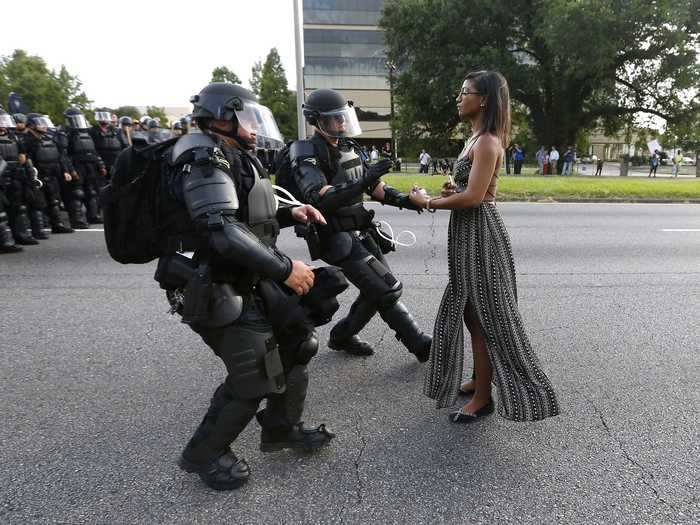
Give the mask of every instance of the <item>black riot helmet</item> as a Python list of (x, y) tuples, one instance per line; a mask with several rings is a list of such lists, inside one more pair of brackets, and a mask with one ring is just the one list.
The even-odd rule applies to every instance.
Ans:
[(197, 94), (191, 97), (190, 101), (193, 105), (192, 118), (200, 128), (207, 129), (211, 120), (221, 120), (234, 122), (234, 131), (229, 134), (217, 130), (218, 133), (232, 137), (244, 148), (252, 149), (255, 145), (249, 144), (239, 136), (238, 128), (241, 127), (252, 133), (256, 134), (258, 142), (266, 139), (282, 146), (283, 140), (270, 110), (265, 106), (259, 104), (256, 97), (253, 93), (239, 85), (221, 82), (215, 82), (208, 85)]
[(90, 126), (82, 112), (78, 109), (74, 107), (69, 107), (63, 114), (66, 119), (66, 123), (68, 128), (77, 130), (82, 129), (88, 129)]
[(43, 115), (36, 113), (27, 113), (27, 126), (32, 129), (40, 133), (44, 133), (50, 129), (54, 129), (55, 127), (51, 120), (47, 115)]
[(362, 133), (352, 101), (347, 101), (339, 92), (329, 89), (319, 89), (310, 93), (302, 107), (303, 114), (309, 124), (317, 128), (326, 135), (337, 138), (357, 136)]
[(131, 117), (127, 116), (122, 116), (119, 120), (120, 127), (121, 126), (131, 126), (133, 125), (133, 121)]
[(16, 113), (12, 115), (16, 123), (23, 124), (27, 125), (27, 117), (25, 114), (21, 113)]
[(0, 129), (4, 130), (14, 128), (16, 127), (15, 119), (14, 121), (13, 117), (0, 107)]

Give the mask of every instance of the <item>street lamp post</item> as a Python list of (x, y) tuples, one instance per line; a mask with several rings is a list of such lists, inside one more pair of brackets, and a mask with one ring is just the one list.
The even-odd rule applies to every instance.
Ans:
[(393, 152), (395, 158), (398, 158), (397, 144), (395, 136), (394, 123), (395, 114), (394, 111), (393, 85), (394, 81), (394, 75), (396, 70), (396, 66), (391, 61), (387, 61), (386, 66), (388, 70), (389, 79), (390, 95), (390, 117), (391, 139)]

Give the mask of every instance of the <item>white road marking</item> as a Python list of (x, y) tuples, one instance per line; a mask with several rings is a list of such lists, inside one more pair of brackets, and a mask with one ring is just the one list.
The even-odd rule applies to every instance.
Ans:
[(700, 232), (700, 229), (663, 229), (659, 231), (666, 232)]
[(74, 231), (81, 232), (104, 232), (104, 229), (95, 229), (91, 228), (89, 229), (77, 229)]

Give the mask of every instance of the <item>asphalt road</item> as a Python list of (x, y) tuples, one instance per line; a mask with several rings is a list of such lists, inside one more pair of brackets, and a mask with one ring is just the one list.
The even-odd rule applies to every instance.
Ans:
[[(152, 278), (154, 265), (119, 266), (108, 257), (99, 231), (56, 236), (18, 255), (1, 256), (0, 383), (2, 390), (0, 437), (0, 523), (70, 523), (697, 523), (700, 518), (698, 458), (700, 402), (700, 208), (696, 205), (507, 204), (499, 205), (512, 237), (518, 271), (520, 306), (533, 344), (559, 394), (563, 414), (539, 423), (513, 423), (494, 416), (471, 426), (456, 427), (421, 393), (424, 368), (403, 350), (381, 321), (374, 319), (362, 335), (379, 349), (373, 358), (352, 357), (322, 348), (310, 367), (312, 379), (305, 418), (308, 423), (326, 422), (338, 436), (330, 447), (312, 455), (289, 453), (262, 454), (258, 449), (259, 430), (253, 423), (234, 446), (252, 465), (252, 481), (240, 491), (218, 494), (175, 466), (176, 458), (205, 411), (210, 395), (225, 374), (222, 366), (195, 334), (168, 314), (165, 299)], [(391, 255), (391, 264), (405, 284), (404, 301), (421, 325), (430, 331), (446, 280), (446, 213), (420, 215), (383, 208), (379, 212), (397, 229), (412, 228), (420, 244)], [(280, 243), (291, 254), (304, 255), (304, 247), (287, 232)], [(354, 295), (347, 291), (341, 299), (343, 313)], [(321, 328), (321, 340), (327, 340), (328, 326)]]

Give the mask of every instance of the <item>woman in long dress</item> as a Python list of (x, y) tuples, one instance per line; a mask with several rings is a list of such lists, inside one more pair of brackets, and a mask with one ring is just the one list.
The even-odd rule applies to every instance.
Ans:
[[(411, 192), (411, 201), (427, 209), (451, 209), (448, 239), (449, 280), (440, 305), (435, 325), (430, 361), (423, 392), (437, 401), (438, 408), (453, 406), (459, 393), (473, 396), (460, 410), (448, 414), (452, 423), (469, 423), (494, 412), (491, 386), (493, 381), (499, 394), (499, 415), (517, 421), (534, 421), (557, 415), (560, 409), (553, 388), (530, 345), (517, 304), (516, 275), (509, 236), (495, 203), (498, 174), (510, 128), (510, 103), (507, 81), (498, 72), (480, 71), (467, 74), (456, 101), (460, 120), (471, 122), (472, 134), (454, 167), (454, 184), (446, 183), (440, 197), (430, 198), (418, 187)], [(461, 383), (464, 351), (463, 320), (470, 332), (474, 364), (474, 374), (471, 380)]]

